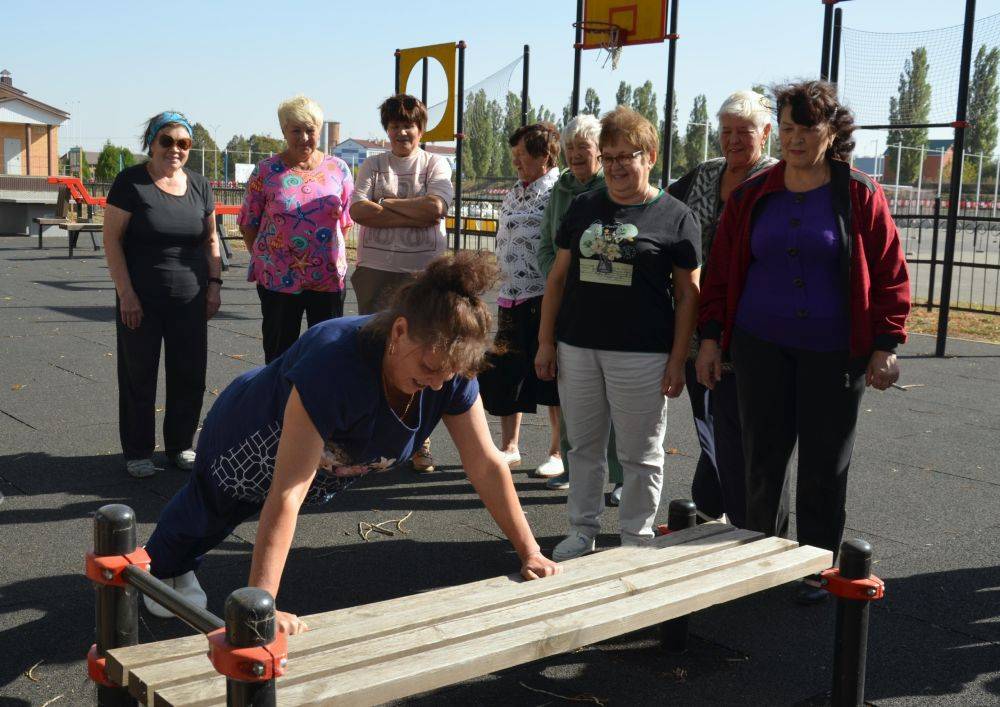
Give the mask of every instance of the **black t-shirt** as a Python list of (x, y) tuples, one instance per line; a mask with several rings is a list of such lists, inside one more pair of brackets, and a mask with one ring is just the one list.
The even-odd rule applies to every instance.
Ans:
[(671, 285), (672, 267), (695, 270), (699, 265), (700, 233), (697, 220), (686, 205), (664, 192), (647, 204), (628, 206), (618, 205), (610, 199), (606, 187), (581, 194), (572, 201), (555, 237), (558, 247), (571, 250), (572, 259), (557, 324), (557, 340), (571, 345), (602, 350), (642, 352), (669, 352), (672, 347), (674, 332), (674, 312)]
[(205, 243), (208, 235), (205, 219), (214, 209), (214, 196), (206, 177), (184, 168), (188, 183), (185, 194), (178, 197), (157, 188), (144, 163), (127, 168), (118, 174), (108, 194), (107, 203), (131, 214), (123, 239), (123, 247), (133, 287), (140, 296), (193, 299), (205, 285), (208, 271)]

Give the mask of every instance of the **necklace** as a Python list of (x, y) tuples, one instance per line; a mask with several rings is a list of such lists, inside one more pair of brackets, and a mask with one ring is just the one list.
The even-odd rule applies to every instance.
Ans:
[(392, 412), (397, 415), (399, 419), (405, 423), (405, 420), (416, 395), (416, 391), (410, 395), (410, 396), (401, 415), (395, 409), (390, 399), (386, 377), (383, 371), (382, 376), (383, 390), (388, 404)]

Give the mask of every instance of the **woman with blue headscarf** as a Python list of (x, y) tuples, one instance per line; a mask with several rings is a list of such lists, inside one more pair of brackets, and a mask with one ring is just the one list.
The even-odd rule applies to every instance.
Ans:
[(163, 347), (166, 388), (163, 441), (168, 460), (184, 471), (194, 467), (195, 456), (192, 445), (199, 421), (205, 386), (207, 359), (207, 322), (219, 309), (222, 280), (219, 247), (215, 226), (213, 193), (206, 177), (185, 168), (192, 144), (193, 128), (181, 113), (167, 111), (150, 118), (141, 142), (150, 160), (119, 172), (109, 192), (104, 220), (104, 238), (107, 263), (116, 291), (117, 361), (120, 435), (127, 473), (135, 477), (151, 476), (157, 469), (152, 459), (155, 443), (155, 402), (161, 343)]

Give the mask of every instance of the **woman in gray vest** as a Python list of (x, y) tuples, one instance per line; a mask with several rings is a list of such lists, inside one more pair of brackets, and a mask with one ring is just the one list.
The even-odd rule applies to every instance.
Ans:
[[(718, 113), (720, 146), (723, 156), (700, 163), (668, 188), (670, 194), (685, 202), (701, 223), (702, 263), (707, 263), (718, 223), (730, 192), (748, 177), (775, 164), (777, 160), (764, 154), (770, 133), (772, 109), (769, 99), (756, 91), (735, 92), (725, 100)], [(687, 384), (701, 450), (692, 485), (692, 496), (703, 519), (713, 519), (726, 515), (729, 522), (740, 527), (745, 524), (745, 472), (735, 379), (731, 364), (724, 363), (722, 380), (711, 390), (698, 383), (693, 362), (697, 354), (697, 342), (694, 342), (687, 364)]]

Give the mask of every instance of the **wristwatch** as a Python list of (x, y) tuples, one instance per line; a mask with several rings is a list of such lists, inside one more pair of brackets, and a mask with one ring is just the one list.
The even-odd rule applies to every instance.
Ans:
[(207, 280), (208, 283), (217, 283), (220, 287), (223, 285), (223, 281), (221, 278), (215, 277), (209, 277)]

